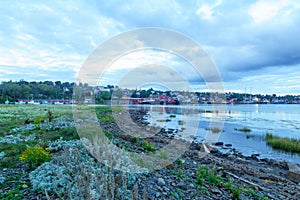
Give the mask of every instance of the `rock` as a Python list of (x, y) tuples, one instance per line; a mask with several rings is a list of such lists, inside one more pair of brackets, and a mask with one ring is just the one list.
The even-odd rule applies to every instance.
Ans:
[(165, 180), (162, 178), (158, 178), (157, 183), (160, 187), (161, 186), (165, 185)]
[(179, 184), (177, 185), (180, 189), (185, 190), (187, 190), (188, 186), (185, 182), (179, 182), (181, 183), (177, 183)]
[(221, 193), (220, 190), (216, 189), (217, 188), (212, 188), (211, 191), (213, 194), (220, 194)]
[(216, 141), (215, 146), (223, 146), (224, 143), (222, 142), (217, 142)]
[(255, 158), (261, 155), (259, 154), (252, 154), (251, 157), (253, 158)]
[(232, 144), (225, 144), (226, 147), (232, 147)]
[(157, 198), (162, 194), (160, 192), (156, 192), (156, 193), (155, 197)]
[(24, 184), (22, 186), (23, 190), (24, 189), (28, 188), (28, 185)]
[(300, 167), (296, 164), (292, 163), (288, 163), (288, 166), (289, 170), (286, 175), (287, 178), (294, 182), (299, 183), (300, 183)]

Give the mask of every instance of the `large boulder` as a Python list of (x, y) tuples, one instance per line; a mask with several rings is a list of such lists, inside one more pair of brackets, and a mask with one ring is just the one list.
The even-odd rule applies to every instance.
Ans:
[(300, 167), (296, 164), (292, 163), (288, 163), (289, 170), (286, 175), (287, 178), (294, 182), (299, 183), (300, 183)]

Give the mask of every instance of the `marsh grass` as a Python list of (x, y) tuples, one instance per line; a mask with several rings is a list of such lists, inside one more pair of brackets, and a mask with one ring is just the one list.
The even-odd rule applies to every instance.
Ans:
[(267, 145), (271, 146), (272, 148), (289, 152), (294, 153), (300, 153), (300, 140), (288, 138), (283, 138), (276, 136), (272, 135), (271, 133), (267, 133), (266, 136), (266, 141)]
[(213, 128), (207, 128), (208, 131), (209, 129), (212, 133), (216, 133), (216, 134), (221, 132), (222, 130), (221, 129), (216, 127), (211, 127)]

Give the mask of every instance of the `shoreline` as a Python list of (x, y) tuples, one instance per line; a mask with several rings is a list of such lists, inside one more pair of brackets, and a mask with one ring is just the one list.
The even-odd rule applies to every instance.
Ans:
[[(233, 151), (231, 154), (225, 154), (218, 150), (216, 146), (205, 144), (209, 150), (209, 152), (205, 157), (201, 158), (201, 152), (204, 152), (204, 148), (202, 143), (196, 143), (192, 142), (189, 148), (182, 156), (186, 163), (179, 165), (175, 163), (165, 167), (168, 169), (184, 168), (187, 174), (192, 174), (191, 171), (195, 170), (195, 165), (203, 164), (212, 168), (217, 168), (217, 171), (220, 172), (226, 176), (231, 178), (238, 184), (243, 184), (255, 189), (256, 191), (261, 193), (270, 199), (300, 199), (300, 194), (296, 191), (300, 191), (300, 171), (296, 172), (299, 167), (299, 165), (282, 161), (278, 161), (273, 159), (263, 158), (258, 158), (259, 155), (254, 154), (250, 156), (245, 156), (235, 150), (234, 148), (230, 147)], [(204, 196), (198, 199), (226, 199), (226, 189), (224, 190), (219, 188), (215, 190), (209, 187), (207, 189), (211, 191), (212, 195)], [(163, 169), (158, 172), (154, 172), (158, 178), (164, 176)], [(171, 187), (174, 185), (172, 179), (168, 179)], [(134, 117), (142, 116), (141, 114), (137, 115)], [(137, 120), (133, 118), (135, 120), (139, 121), (143, 118)], [(143, 181), (147, 183), (147, 179)], [(190, 191), (191, 195), (194, 192)], [(143, 123), (141, 125), (146, 126)], [(185, 199), (184, 195), (182, 198)]]
[[(137, 199), (238, 199), (237, 196), (241, 199), (300, 199), (300, 184), (297, 178), (299, 174), (291, 172), (290, 168), (297, 169), (298, 165), (291, 165), (290, 163), (278, 161), (270, 159), (260, 159), (256, 156), (245, 156), (235, 151), (231, 154), (222, 154), (215, 146), (201, 143), (192, 142), (179, 158), (163, 167), (148, 173), (137, 174), (133, 184), (135, 186), (130, 186), (127, 191), (136, 191)], [(179, 138), (170, 138), (163, 131), (149, 127), (147, 122), (143, 121), (147, 111), (133, 110), (128, 113), (129, 115), (123, 115), (124, 110), (118, 109), (113, 113), (104, 109), (100, 112), (105, 116), (112, 114), (118, 118), (111, 121), (109, 117), (100, 123), (101, 128), (108, 133), (106, 136), (115, 146), (125, 149), (126, 151), (149, 155), (157, 152), (171, 142), (179, 142)], [(4, 168), (0, 173), (0, 177), (6, 177), (9, 179), (17, 174), (21, 177), (15, 180), (18, 184), (13, 184), (8, 187), (2, 188), (1, 193), (20, 190), (20, 194), (24, 195), (24, 199), (56, 199), (60, 197), (52, 191), (47, 194), (42, 189), (34, 190), (29, 179), (29, 174), (33, 171), (26, 171), (24, 163), (18, 162), (17, 168)], [(40, 174), (49, 178), (49, 180), (61, 178), (56, 175), (47, 175), (48, 170), (52, 170), (56, 173), (57, 166), (64, 167), (64, 159), (59, 161), (57, 156), (69, 155), (70, 151), (69, 147), (59, 151), (54, 151), (53, 162), (57, 162), (54, 168), (46, 168), (47, 170)], [(146, 134), (152, 131), (159, 133), (145, 137), (139, 137), (137, 132), (127, 132), (122, 130), (122, 125), (130, 125), (126, 127), (131, 127), (129, 121), (136, 124)], [(77, 151), (80, 155), (84, 154), (88, 160), (95, 160), (82, 145), (78, 147), (73, 146), (72, 149)], [(69, 146), (74, 143), (81, 142), (77, 139), (63, 142)], [(84, 172), (74, 170), (72, 175), (76, 181), (79, 174)], [(81, 161), (73, 166), (82, 165), (85, 167), (89, 164)], [(119, 186), (120, 180), (116, 176), (113, 183)], [(103, 166), (102, 162), (95, 161), (95, 166)], [(69, 156), (67, 161), (72, 163), (74, 158)], [(85, 184), (91, 184), (91, 180), (87, 178)], [(46, 182), (50, 186), (55, 188), (52, 182)], [(70, 182), (65, 182), (65, 185), (75, 182), (71, 179)], [(84, 176), (91, 177), (88, 171)], [(64, 192), (63, 197), (69, 197)], [(52, 165), (44, 163), (47, 167)], [(119, 125), (116, 120), (121, 120)], [(204, 156), (204, 152), (210, 152)], [(149, 145), (144, 146), (144, 142)], [(116, 173), (122, 173), (122, 170)]]

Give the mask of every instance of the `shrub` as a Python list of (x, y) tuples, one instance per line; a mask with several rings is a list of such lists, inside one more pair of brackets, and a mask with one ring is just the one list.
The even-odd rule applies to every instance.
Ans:
[(215, 186), (220, 185), (224, 182), (223, 178), (217, 175), (215, 169), (208, 169), (208, 167), (204, 165), (199, 168), (195, 175), (196, 176), (197, 184), (202, 185), (203, 185), (205, 181), (208, 181), (211, 185)]
[(40, 146), (38, 145), (36, 146), (27, 148), (21, 155), (19, 159), (24, 162), (27, 163), (29, 168), (35, 168), (39, 166), (40, 165), (45, 162), (50, 161), (50, 157), (51, 155), (48, 149), (44, 149)]
[(154, 145), (147, 141), (143, 141), (141, 145), (142, 145), (143, 148), (147, 151), (153, 151), (151, 152), (156, 151), (156, 149)]
[[(29, 178), (34, 190), (40, 190), (42, 193), (55, 194), (63, 199), (129, 199), (138, 199), (137, 194), (138, 196), (137, 190), (134, 186), (136, 181), (137, 176), (135, 174), (127, 173), (110, 168), (101, 164), (97, 160), (90, 156), (89, 152), (82, 146), (78, 144), (78, 146), (69, 148), (67, 147), (58, 155), (54, 155), (51, 161), (43, 164), (29, 174)], [(135, 198), (130, 198), (132, 193), (136, 193)]]
[(34, 124), (39, 124), (43, 122), (44, 120), (42, 116), (39, 116), (34, 119)]
[(137, 137), (134, 136), (131, 140), (132, 143), (136, 144), (137, 142)]
[(235, 200), (240, 200), (241, 199), (240, 194), (241, 196), (241, 188), (237, 187), (233, 187), (232, 192), (232, 199)]

